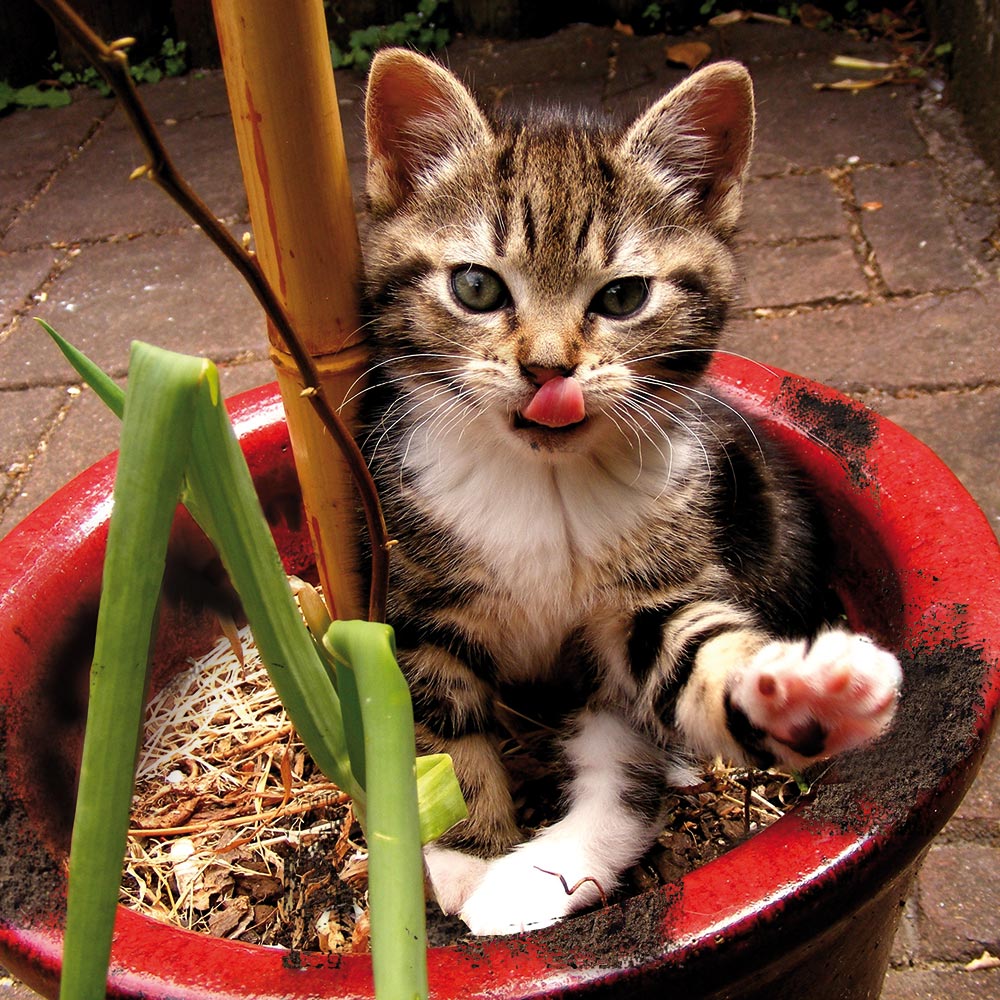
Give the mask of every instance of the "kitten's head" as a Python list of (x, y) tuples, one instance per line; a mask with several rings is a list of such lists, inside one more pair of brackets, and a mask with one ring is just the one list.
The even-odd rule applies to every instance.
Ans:
[(728, 239), (737, 223), (753, 131), (753, 97), (748, 73), (732, 61), (715, 64), (693, 75), (623, 130), (549, 114), (527, 122), (488, 119), (459, 80), (431, 60), (401, 49), (378, 53), (372, 65), (367, 101), (369, 230), (366, 262), (369, 297), (379, 314), (375, 332), (385, 371), (407, 398), (399, 410), (414, 421), (437, 419), (451, 407), (461, 420), (492, 428), (498, 439), (548, 453), (583, 451), (617, 435), (635, 440), (665, 422), (709, 361), (735, 287), (734, 266)]

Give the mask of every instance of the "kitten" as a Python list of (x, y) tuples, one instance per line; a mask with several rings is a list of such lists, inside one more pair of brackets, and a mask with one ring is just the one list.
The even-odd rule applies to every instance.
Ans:
[[(424, 853), (438, 902), (480, 934), (543, 926), (598, 900), (655, 839), (663, 794), (672, 782), (689, 783), (685, 754), (721, 755), (749, 764), (802, 766), (876, 737), (893, 717), (901, 677), (896, 659), (867, 639), (830, 624), (822, 545), (809, 502), (783, 461), (744, 419), (701, 383), (737, 285), (732, 246), (754, 127), (752, 86), (740, 64), (720, 62), (689, 77), (624, 130), (553, 114), (528, 122), (489, 119), (455, 77), (432, 61), (403, 50), (387, 50), (373, 60), (367, 99), (369, 231), (366, 240), (367, 291), (377, 349), (364, 443), (395, 539), (389, 618), (413, 697), (420, 751), (449, 751), (469, 805), (470, 817)], [(564, 813), (556, 822), (522, 843), (500, 747), (499, 705), (529, 703), (542, 686), (563, 697)]]

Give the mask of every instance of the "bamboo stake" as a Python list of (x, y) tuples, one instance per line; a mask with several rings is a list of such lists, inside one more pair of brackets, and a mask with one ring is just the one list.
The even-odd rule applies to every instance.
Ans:
[[(359, 318), (358, 292), (361, 264), (354, 211), (321, 0), (302, 0), (277, 6), (267, 0), (212, 0), (237, 141), (261, 269), (282, 302), (307, 352), (313, 357), (325, 397), (336, 410), (368, 365)], [(348, 471), (303, 392), (307, 388), (276, 326), (268, 320), (268, 332), (323, 588), (337, 618), (364, 618), (360, 573), (356, 557), (357, 501)], [(350, 428), (355, 411), (350, 404), (340, 413)]]

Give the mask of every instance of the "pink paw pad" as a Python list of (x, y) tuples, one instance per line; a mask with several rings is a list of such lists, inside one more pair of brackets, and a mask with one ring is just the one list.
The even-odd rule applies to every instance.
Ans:
[(811, 645), (803, 641), (774, 641), (760, 650), (731, 690), (731, 699), (779, 758), (793, 764), (839, 753), (857, 746), (879, 735), (892, 722), (902, 678), (897, 659), (866, 638), (839, 629), (821, 633)]

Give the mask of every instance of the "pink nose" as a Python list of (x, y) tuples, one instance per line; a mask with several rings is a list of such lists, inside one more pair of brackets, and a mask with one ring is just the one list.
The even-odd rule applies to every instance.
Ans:
[(539, 366), (535, 365), (531, 365), (522, 367), (525, 374), (535, 385), (540, 387), (553, 379), (557, 377), (565, 377), (571, 374), (570, 369)]

